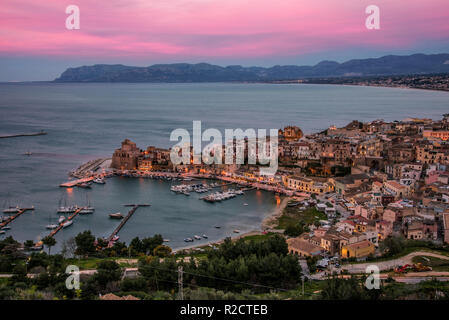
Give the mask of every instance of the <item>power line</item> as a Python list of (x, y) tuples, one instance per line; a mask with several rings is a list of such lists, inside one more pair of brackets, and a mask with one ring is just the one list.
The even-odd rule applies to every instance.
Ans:
[[(217, 277), (193, 273), (191, 272), (182, 271), (183, 274), (187, 274), (189, 275), (208, 278), (217, 280), (230, 282), (240, 284), (244, 284), (249, 286), (258, 287), (276, 290), (283, 291), (290, 291), (287, 289), (270, 286), (264, 285), (245, 282), (236, 280)], [(178, 282), (177, 282), (179, 285), (179, 271), (155, 267), (153, 266), (146, 265), (145, 267), (147, 267), (158, 270), (172, 272), (178, 272)]]

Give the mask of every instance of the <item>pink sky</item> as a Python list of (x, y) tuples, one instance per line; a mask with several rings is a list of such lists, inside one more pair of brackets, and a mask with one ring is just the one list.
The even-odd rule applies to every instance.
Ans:
[[(426, 45), (443, 44), (447, 47), (449, 36), (449, 9), (447, 0), (410, 0), (406, 1), (384, 0), (279, 0), (110, 0), (99, 1), (89, 0), (47, 0), (43, 1), (27, 0), (0, 0), (0, 56), (17, 56), (102, 59), (107, 58), (141, 61), (163, 61), (198, 59), (215, 59), (263, 57), (277, 58), (281, 62), (286, 57), (306, 55), (358, 48), (372, 48), (376, 50), (412, 50)], [(81, 30), (66, 30), (65, 25), (65, 7), (75, 3), (81, 10)], [(372, 4), (380, 6), (381, 30), (367, 30), (365, 26), (365, 8)]]

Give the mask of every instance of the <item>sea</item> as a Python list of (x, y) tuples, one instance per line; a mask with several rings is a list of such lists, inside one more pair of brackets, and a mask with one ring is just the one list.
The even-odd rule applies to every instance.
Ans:
[(55, 237), (57, 244), (53, 251), (60, 250), (63, 242), (88, 229), (97, 237), (107, 237), (120, 222), (108, 218), (109, 213), (120, 212), (125, 215), (128, 210), (123, 204), (134, 203), (150, 203), (151, 207), (140, 207), (119, 233), (121, 241), (129, 242), (134, 237), (144, 238), (158, 234), (171, 241), (166, 243), (174, 249), (185, 247), (184, 238), (206, 234), (209, 239), (195, 240), (195, 245), (237, 234), (232, 231), (238, 229), (242, 233), (260, 228), (261, 222), (276, 209), (277, 203), (274, 195), (268, 192), (253, 190), (233, 199), (213, 204), (198, 200), (201, 195), (193, 193), (189, 196), (174, 194), (169, 188), (174, 182), (137, 178), (116, 177), (108, 179), (106, 185), (94, 185), (92, 189), (60, 189), (59, 184), (68, 180), (68, 172), (89, 160), (111, 156), (125, 138), (130, 139), (143, 149), (148, 146), (171, 147), (175, 142), (169, 140), (172, 130), (180, 128), (192, 131), (192, 121), (201, 120), (202, 129), (215, 128), (224, 133), (224, 129), (276, 129), (291, 125), (299, 126), (306, 134), (324, 130), (332, 125), (343, 126), (353, 120), (367, 121), (381, 119), (388, 121), (401, 120), (408, 117), (421, 117), (439, 119), (449, 110), (449, 93), (445, 92), (394, 88), (351, 86), (298, 84), (199, 83), (177, 84), (74, 83), (2, 83), (0, 87), (0, 136), (45, 131), (47, 135), (0, 139), (0, 206), (36, 207), (34, 211), (26, 212), (10, 224), (11, 229), (0, 235), (0, 239), (10, 235), (21, 241), (29, 240), (38, 241), (49, 233), (45, 225), (57, 222), (60, 215), (56, 212), (59, 205), (85, 205), (89, 203), (96, 208), (95, 213), (76, 217), (72, 226), (61, 230)]

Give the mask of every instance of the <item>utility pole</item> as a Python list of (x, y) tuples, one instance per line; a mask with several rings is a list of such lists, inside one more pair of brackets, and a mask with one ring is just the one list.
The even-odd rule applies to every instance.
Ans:
[(178, 289), (179, 299), (182, 300), (183, 300), (183, 268), (182, 266), (178, 266)]
[(304, 297), (304, 276), (300, 277), (302, 278), (302, 294)]

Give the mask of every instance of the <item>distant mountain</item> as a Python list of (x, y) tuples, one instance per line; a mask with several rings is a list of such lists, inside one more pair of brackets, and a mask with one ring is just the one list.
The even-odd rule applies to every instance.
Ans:
[(323, 61), (313, 66), (297, 66), (291, 65), (281, 66), (277, 65), (269, 68), (259, 67), (243, 67), (238, 65), (223, 67), (206, 63), (190, 64), (185, 63), (169, 64), (159, 64), (146, 67), (136, 67), (120, 65), (98, 65), (69, 68), (61, 74), (59, 78), (55, 79), (56, 82), (216, 82), (285, 80), (326, 77), (373, 76), (419, 74), (442, 73), (449, 73), (449, 54), (434, 54), (430, 55), (420, 54), (405, 56), (390, 55), (378, 58), (362, 59), (356, 59), (341, 63), (333, 61)]

